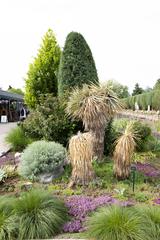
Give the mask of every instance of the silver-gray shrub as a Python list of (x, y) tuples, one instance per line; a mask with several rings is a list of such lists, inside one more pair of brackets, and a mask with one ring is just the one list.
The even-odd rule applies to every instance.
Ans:
[(38, 176), (41, 174), (46, 173), (51, 173), (54, 171), (63, 164), (66, 157), (66, 153), (65, 149), (61, 144), (53, 142), (41, 141), (36, 141), (29, 145), (24, 151), (21, 157), (21, 160), (19, 170), (20, 175), (26, 178), (33, 180), (38, 180)]

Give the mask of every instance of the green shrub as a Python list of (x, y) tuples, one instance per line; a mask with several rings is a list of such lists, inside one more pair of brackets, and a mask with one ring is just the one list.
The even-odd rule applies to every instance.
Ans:
[(18, 175), (17, 167), (14, 165), (5, 165), (1, 167), (0, 170), (3, 170), (5, 172), (6, 176), (6, 178), (14, 177)]
[(38, 140), (43, 139), (49, 141), (53, 141), (58, 142), (66, 146), (70, 137), (75, 134), (80, 130), (82, 129), (82, 123), (74, 121), (75, 122), (71, 121), (65, 113), (65, 106), (66, 101), (62, 99), (60, 100), (50, 95), (47, 95), (41, 98), (40, 106), (39, 104), (36, 109), (36, 110), (31, 113), (26, 120), (22, 123), (22, 127), (27, 136), (34, 138)]
[(146, 194), (142, 192), (138, 192), (136, 193), (135, 194), (135, 200), (139, 202), (145, 202), (149, 200), (149, 196)]
[(148, 142), (150, 137), (151, 137), (151, 128), (146, 124), (144, 124), (139, 121), (134, 121), (134, 126), (135, 130), (138, 134), (139, 138), (137, 141), (137, 144), (136, 149), (139, 151), (144, 151), (146, 146)]
[(9, 143), (14, 151), (22, 151), (26, 146), (32, 142), (31, 139), (26, 136), (22, 128), (17, 126), (17, 127), (11, 130), (6, 137), (6, 142)]
[(150, 160), (154, 161), (156, 158), (156, 154), (151, 151), (146, 151), (148, 152), (134, 153), (133, 157), (133, 161), (135, 162), (139, 162), (144, 163), (152, 161)]
[[(150, 149), (154, 152), (160, 152), (160, 140), (155, 139), (153, 146), (152, 144), (152, 149)], [(151, 148), (151, 147), (150, 146), (150, 148)]]
[(41, 141), (36, 141), (38, 142), (34, 142), (27, 147), (21, 157), (20, 168), (19, 167), (20, 174), (24, 177), (31, 179), (38, 180), (38, 176), (41, 174), (46, 173), (51, 173), (54, 171), (63, 164), (66, 156), (65, 155), (65, 149), (60, 143)]
[(154, 125), (157, 132), (160, 132), (160, 121), (157, 121), (157, 123), (156, 121)]
[(113, 129), (114, 127), (115, 131), (120, 132), (122, 132), (125, 128), (127, 124), (129, 121), (129, 119), (123, 118), (118, 118), (120, 119), (115, 119), (113, 122)]
[[(151, 133), (151, 129), (147, 124), (143, 123), (139, 122), (141, 121), (134, 120), (133, 122), (134, 124), (134, 128), (138, 135), (137, 144), (136, 150), (139, 151), (149, 150), (148, 148), (148, 144), (151, 140), (152, 136)], [(131, 120), (123, 118), (125, 119), (120, 119), (114, 120), (113, 124), (113, 128), (114, 128), (116, 132), (123, 132), (127, 123)]]
[(55, 234), (60, 233), (63, 225), (68, 219), (67, 210), (63, 202), (53, 197), (52, 195), (45, 191), (39, 190), (33, 190), (24, 194), (19, 198), (15, 200), (14, 209), (15, 217), (16, 215), (19, 228), (19, 233), (18, 240), (29, 239), (41, 239), (52, 238)]
[(144, 240), (142, 237), (142, 231), (140, 230), (141, 222), (141, 218), (134, 212), (129, 209), (116, 206), (111, 206), (109, 207), (103, 208), (93, 214), (90, 218), (88, 224), (88, 232), (87, 236), (94, 239), (103, 240), (130, 240), (128, 239), (137, 240)]
[(105, 130), (104, 145), (104, 155), (111, 155), (113, 153), (114, 145), (115, 140), (118, 138), (119, 134), (114, 127), (112, 123), (113, 121), (114, 120), (110, 120), (107, 125)]
[(160, 151), (160, 140), (156, 139), (154, 136), (150, 136), (152, 137), (149, 137), (147, 143), (145, 145), (145, 149), (143, 150), (147, 151), (158, 152)]

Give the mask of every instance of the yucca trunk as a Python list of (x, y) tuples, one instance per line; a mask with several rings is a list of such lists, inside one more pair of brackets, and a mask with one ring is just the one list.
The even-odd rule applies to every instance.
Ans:
[(94, 131), (90, 131), (93, 137), (93, 147), (94, 157), (98, 160), (96, 161), (101, 161), (103, 159), (104, 147), (104, 143), (105, 129), (101, 128), (102, 129), (98, 129)]
[(88, 185), (88, 184), (94, 177), (94, 173), (92, 165), (93, 153), (93, 138), (91, 134), (89, 133), (82, 133), (84, 134), (79, 133), (75, 136), (74, 136), (70, 139), (69, 146), (69, 156), (72, 167), (72, 172), (71, 181), (69, 185), (71, 186), (75, 184), (84, 185)]
[(121, 180), (128, 179), (130, 175), (130, 171), (131, 163), (130, 159), (127, 159), (126, 156), (125, 152), (124, 152), (122, 148), (122, 153), (117, 155), (118, 154), (114, 154), (114, 159), (116, 159), (116, 161), (114, 163), (114, 171), (115, 177), (119, 180)]

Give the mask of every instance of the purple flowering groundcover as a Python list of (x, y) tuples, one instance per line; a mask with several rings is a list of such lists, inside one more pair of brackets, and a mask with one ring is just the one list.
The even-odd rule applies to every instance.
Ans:
[(155, 204), (160, 205), (160, 198), (156, 199), (154, 199), (153, 202)]
[(121, 202), (116, 199), (115, 199), (110, 196), (105, 195), (105, 196), (94, 197), (88, 196), (75, 196), (69, 197), (66, 201), (66, 206), (67, 206), (69, 210), (69, 214), (72, 216), (72, 220), (71, 221), (66, 223), (63, 228), (64, 232), (68, 232), (72, 233), (77, 232), (81, 232), (85, 230), (83, 226), (86, 219), (86, 218), (90, 212), (92, 212), (98, 208), (98, 207), (110, 204), (118, 204), (122, 206), (129, 206), (133, 205), (133, 203), (128, 201), (124, 202)]
[(142, 163), (138, 162), (137, 161), (136, 166), (137, 171), (138, 171), (144, 174), (145, 176), (155, 178), (160, 178), (160, 170), (154, 167), (152, 164), (148, 163)]

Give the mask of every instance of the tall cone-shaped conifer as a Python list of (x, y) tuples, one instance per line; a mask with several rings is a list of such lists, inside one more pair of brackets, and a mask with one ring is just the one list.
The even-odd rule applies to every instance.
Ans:
[(71, 32), (67, 36), (63, 52), (62, 53), (60, 63), (58, 78), (59, 84), (59, 94), (60, 96), (64, 94), (65, 90), (69, 91), (72, 88), (77, 86), (78, 87), (82, 87), (83, 84), (89, 84), (91, 83), (98, 84), (98, 77), (96, 68), (92, 53), (88, 45), (83, 36), (79, 33), (75, 32)]

